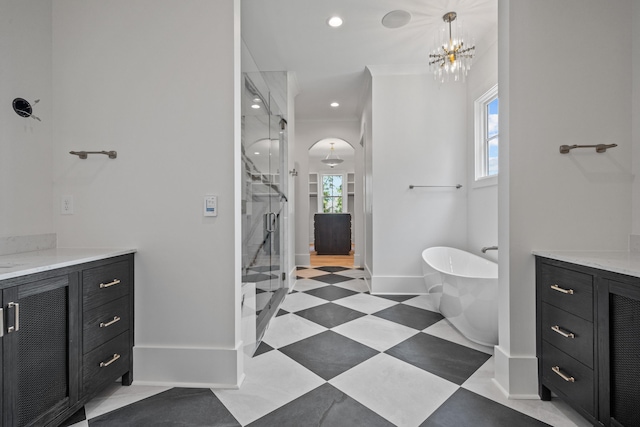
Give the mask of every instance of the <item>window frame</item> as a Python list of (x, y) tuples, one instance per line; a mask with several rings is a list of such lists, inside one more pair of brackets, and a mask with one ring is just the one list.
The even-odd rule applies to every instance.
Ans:
[(345, 196), (346, 186), (346, 172), (340, 171), (330, 170), (332, 171), (323, 171), (318, 173), (318, 208), (317, 212), (324, 213), (324, 182), (323, 178), (326, 176), (342, 176), (342, 192), (340, 196), (335, 196), (340, 198), (342, 201), (342, 212), (333, 212), (336, 213), (343, 213), (347, 212), (346, 207), (346, 200)]
[(497, 183), (499, 172), (493, 175), (487, 175), (488, 171), (488, 143), (493, 139), (497, 137), (499, 141), (499, 132), (491, 138), (487, 138), (488, 130), (488, 115), (487, 111), (488, 105), (496, 99), (499, 100), (498, 85), (496, 84), (477, 99), (474, 103), (474, 125), (475, 133), (474, 144), (475, 148), (474, 153), (474, 186), (481, 186), (496, 185)]

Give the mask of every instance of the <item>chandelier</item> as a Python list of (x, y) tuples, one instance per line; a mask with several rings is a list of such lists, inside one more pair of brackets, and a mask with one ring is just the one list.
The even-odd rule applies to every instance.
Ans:
[(463, 39), (464, 35), (460, 24), (456, 24), (457, 37), (453, 38), (452, 27), (452, 22), (456, 20), (457, 15), (456, 12), (448, 12), (443, 17), (443, 21), (448, 23), (448, 36), (445, 28), (439, 31), (434, 41), (435, 47), (429, 55), (430, 60), (429, 63), (431, 70), (434, 74), (434, 78), (442, 82), (450, 80), (457, 81), (464, 80), (471, 66), (475, 48), (474, 44), (466, 45)]
[(334, 152), (334, 143), (330, 143), (331, 147), (330, 148), (330, 152), (327, 156), (327, 157), (321, 160), (322, 163), (327, 165), (331, 168), (333, 168), (337, 165), (343, 162), (343, 160), (338, 157)]

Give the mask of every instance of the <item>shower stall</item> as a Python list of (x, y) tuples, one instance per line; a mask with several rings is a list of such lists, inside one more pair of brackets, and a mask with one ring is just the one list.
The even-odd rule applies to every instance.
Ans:
[(258, 345), (265, 330), (287, 292), (286, 284), (286, 256), (287, 228), (286, 224), (288, 175), (287, 168), (286, 72), (244, 72), (243, 76), (242, 99), (242, 169), (243, 173), (242, 194), (242, 282), (243, 308), (243, 334), (247, 352), (252, 353)]

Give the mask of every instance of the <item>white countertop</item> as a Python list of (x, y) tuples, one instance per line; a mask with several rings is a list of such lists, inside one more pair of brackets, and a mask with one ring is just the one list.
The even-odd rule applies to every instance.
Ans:
[(640, 253), (623, 251), (564, 251), (536, 250), (532, 252), (534, 255), (572, 263), (579, 265), (613, 272), (636, 277), (640, 277)]
[(30, 252), (26, 252), (0, 256), (0, 280), (3, 280), (64, 267), (95, 261), (126, 254), (135, 253), (136, 249), (110, 248), (57, 248)]

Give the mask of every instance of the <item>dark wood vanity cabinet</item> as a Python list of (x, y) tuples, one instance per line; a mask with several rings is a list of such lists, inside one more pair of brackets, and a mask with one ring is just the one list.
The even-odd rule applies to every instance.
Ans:
[(124, 385), (132, 384), (132, 364), (131, 351), (133, 344), (133, 254), (116, 257), (0, 281), (1, 293), (1, 329), (0, 347), (2, 358), (0, 382), (1, 419), (3, 427), (26, 426), (57, 426), (76, 411), (105, 386), (121, 377)]
[(640, 424), (640, 278), (633, 277), (541, 257), (536, 258), (537, 347), (539, 392), (541, 400), (550, 400), (552, 392), (563, 399), (595, 425), (632, 427)]
[(351, 248), (351, 214), (347, 213), (340, 214), (338, 213), (316, 213), (314, 216), (314, 246), (318, 255), (349, 255)]

